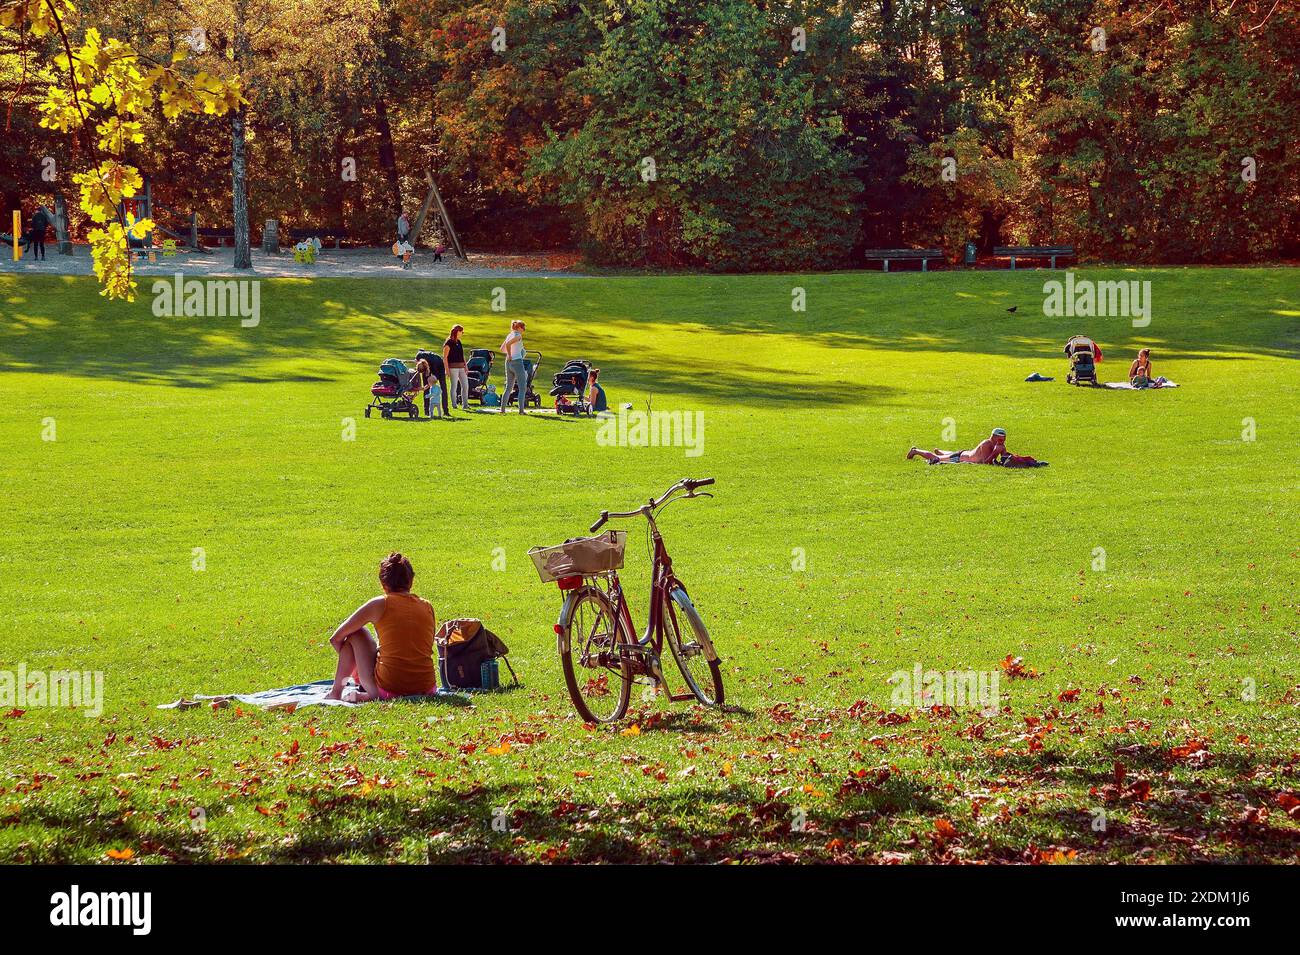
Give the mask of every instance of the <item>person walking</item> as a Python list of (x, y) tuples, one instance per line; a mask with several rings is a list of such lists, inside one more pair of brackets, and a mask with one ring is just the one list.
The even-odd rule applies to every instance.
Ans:
[(38, 207), (32, 218), (30, 226), (28, 247), (33, 251), (33, 260), (45, 261), (45, 239), (48, 228), (52, 219), (43, 205)]
[(506, 357), (506, 379), (499, 412), (504, 414), (513, 386), (518, 389), (519, 414), (526, 414), (526, 398), (528, 383), (528, 373), (523, 334), (526, 327), (524, 321), (516, 320), (511, 322), (511, 332), (503, 342), (500, 350)]
[(451, 407), (456, 407), (458, 400), (463, 411), (468, 412), (468, 377), (463, 344), (461, 340), (463, 333), (463, 326), (456, 324), (451, 329), (442, 349), (444, 363), (449, 377), (451, 390)]

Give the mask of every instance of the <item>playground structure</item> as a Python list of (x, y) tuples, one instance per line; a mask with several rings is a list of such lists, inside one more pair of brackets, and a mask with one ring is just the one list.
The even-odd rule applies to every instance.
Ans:
[[(129, 239), (128, 243), (132, 253), (142, 255), (154, 250), (162, 251), (165, 247), (161, 242), (155, 245), (154, 236), (155, 231), (164, 235), (174, 244), (165, 248), (171, 254), (182, 246), (187, 250), (208, 254), (208, 250), (202, 246), (200, 237), (201, 233), (198, 223), (197, 213), (191, 212), (187, 217), (168, 208), (154, 200), (150, 176), (145, 175), (143, 189), (139, 195), (123, 201), (123, 213), (132, 215), (136, 219), (151, 219), (155, 229), (147, 233), (143, 239)], [(159, 213), (188, 220), (188, 235), (173, 229), (159, 221)]]
[(431, 172), (426, 169), (425, 173), (429, 188), (424, 201), (415, 221), (412, 225), (411, 236), (418, 237), (428, 214), (430, 210), (431, 204), (435, 203), (455, 255), (464, 262), (468, 260), (434, 180)]
[[(200, 226), (198, 213), (179, 213), (167, 208), (154, 198), (152, 184), (146, 174), (143, 191), (139, 195), (125, 201), (123, 211), (133, 213), (136, 218), (149, 218), (157, 231), (169, 237), (175, 245), (172, 250), (182, 246), (190, 251), (210, 253), (203, 240), (212, 240), (223, 247), (227, 239), (233, 245), (235, 236), (234, 230)], [(436, 209), (450, 244), (450, 248), (461, 261), (469, 261), (438, 188), (429, 170), (425, 170), (425, 181), (430, 183), (419, 212), (411, 226), (411, 236), (418, 236), (432, 209)], [(350, 238), (349, 230), (336, 227), (297, 227), (287, 230), (290, 248), (303, 239), (334, 239), (334, 249), (341, 248), (344, 239)], [(281, 223), (277, 220), (266, 220), (261, 248), (273, 256), (281, 250)], [(159, 247), (153, 241), (153, 233), (148, 233), (144, 238), (131, 240), (132, 251), (142, 253)], [(159, 221), (159, 212), (185, 222), (180, 231)]]

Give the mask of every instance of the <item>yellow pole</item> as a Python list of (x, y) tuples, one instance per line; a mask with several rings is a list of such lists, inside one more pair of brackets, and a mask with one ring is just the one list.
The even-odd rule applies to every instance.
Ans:
[(14, 210), (12, 214), (13, 259), (15, 262), (20, 260), (20, 247), (19, 243), (22, 217), (20, 211)]

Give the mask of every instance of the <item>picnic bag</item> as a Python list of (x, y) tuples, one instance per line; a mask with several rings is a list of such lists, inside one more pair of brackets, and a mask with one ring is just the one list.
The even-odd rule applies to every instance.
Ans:
[(444, 687), (458, 689), (495, 689), (495, 661), (499, 658), (504, 661), (515, 683), (519, 682), (507, 658), (508, 648), (498, 636), (483, 625), (481, 619), (465, 618), (445, 622), (438, 630), (435, 639), (438, 649), (440, 681)]

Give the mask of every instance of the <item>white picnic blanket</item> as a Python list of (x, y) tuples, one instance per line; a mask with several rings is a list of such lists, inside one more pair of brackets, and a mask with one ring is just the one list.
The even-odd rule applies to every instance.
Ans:
[(1165, 380), (1160, 384), (1154, 384), (1139, 388), (1128, 382), (1110, 382), (1104, 383), (1104, 388), (1115, 390), (1160, 390), (1179, 387), (1175, 382)]
[[(327, 680), (250, 693), (217, 695), (197, 694), (191, 698), (183, 697), (170, 703), (158, 704), (158, 709), (187, 709), (200, 706), (225, 707), (235, 702), (270, 710), (286, 710), (291, 712), (302, 707), (316, 705), (341, 706), (356, 706), (361, 704), (325, 699), (333, 684), (333, 680)], [(465, 694), (440, 689), (434, 696), (420, 695), (398, 698), (402, 700), (443, 701), (467, 705), (469, 701)], [(350, 680), (345, 687), (345, 694), (352, 684)]]

